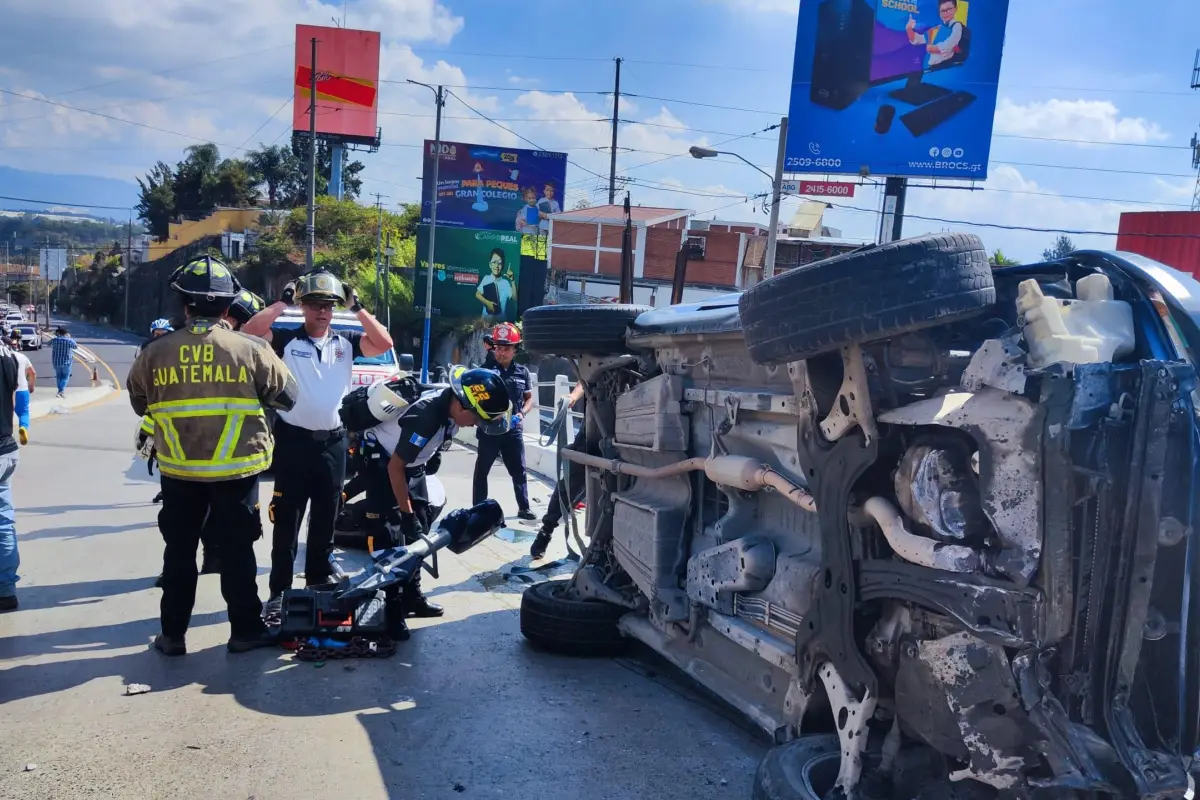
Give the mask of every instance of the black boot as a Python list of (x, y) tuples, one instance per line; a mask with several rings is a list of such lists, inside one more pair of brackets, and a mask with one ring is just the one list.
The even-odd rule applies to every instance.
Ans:
[(154, 586), (156, 588), (162, 588), (163, 584), (163, 577), (165, 576), (161, 573), (156, 579)]
[(403, 587), (401, 605), (405, 616), (411, 616), (419, 618), (431, 618), (443, 616), (444, 612), (443, 606), (430, 602), (421, 589), (421, 575), (419, 569), (416, 575)]
[(155, 496), (152, 501), (154, 503), (160, 503), (162, 500), (162, 495), (164, 494), (160, 490)]
[(160, 652), (167, 656), (180, 656), (186, 654), (186, 645), (184, 637), (170, 637), (160, 633), (154, 638), (153, 647)]
[(531, 559), (538, 560), (544, 557), (549, 544), (552, 538), (552, 532), (544, 528), (539, 531), (532, 544), (530, 551)]
[(411, 637), (411, 633), (405, 620), (405, 612), (403, 600), (392, 595), (387, 601), (387, 634), (393, 641), (408, 641)]

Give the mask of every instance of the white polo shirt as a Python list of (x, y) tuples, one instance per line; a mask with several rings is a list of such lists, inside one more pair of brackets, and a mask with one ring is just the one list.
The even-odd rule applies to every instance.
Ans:
[(28, 377), (27, 370), (31, 368), (31, 362), (24, 354), (18, 351), (12, 351), (18, 365), (18, 378), (17, 391), (29, 391)]
[(330, 331), (324, 339), (314, 340), (300, 327), (295, 329), (273, 330), (271, 342), (276, 353), (285, 363), (298, 384), (297, 401), (292, 409), (279, 412), (280, 418), (291, 425), (313, 431), (334, 430), (343, 427), (338, 413), (342, 400), (351, 389), (354, 359), (362, 355), (360, 332)]

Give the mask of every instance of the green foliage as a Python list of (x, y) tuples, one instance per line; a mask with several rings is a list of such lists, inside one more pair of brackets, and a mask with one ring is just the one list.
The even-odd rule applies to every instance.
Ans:
[(1008, 257), (998, 248), (993, 252), (989, 258), (989, 263), (994, 266), (1007, 266), (1020, 265), (1019, 261)]
[(31, 290), (29, 284), (25, 282), (10, 285), (7, 290), (10, 301), (20, 306), (26, 305), (29, 301), (31, 294)]
[(1052, 247), (1043, 251), (1043, 258), (1046, 262), (1064, 258), (1076, 249), (1070, 237), (1066, 235), (1059, 235)]
[[(125, 224), (86, 219), (73, 220), (50, 218), (31, 213), (18, 216), (0, 216), (0, 259), (3, 258), (4, 245), (7, 244), (7, 255), (13, 263), (24, 260), (27, 248), (43, 248), (48, 238), (51, 247), (63, 247), (75, 250), (91, 250), (116, 240), (126, 241), (128, 230)], [(133, 231), (136, 235), (142, 232), (142, 227), (135, 225)]]

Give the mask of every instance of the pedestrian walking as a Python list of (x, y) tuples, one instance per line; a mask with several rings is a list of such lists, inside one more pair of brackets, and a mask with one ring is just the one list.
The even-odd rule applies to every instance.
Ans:
[(501, 377), (513, 409), (520, 409), (513, 414), (511, 425), (507, 431), (495, 433), (481, 429), (477, 432), (478, 449), (473, 478), (473, 506), (488, 498), (488, 474), (499, 455), (511, 478), (518, 507), (517, 518), (530, 521), (538, 519), (530, 508), (528, 493), (522, 419), (534, 406), (532, 379), (528, 369), (514, 360), (521, 339), (519, 330), (512, 323), (500, 323), (485, 342), (490, 350), (482, 368), (494, 371)]
[(165, 542), (162, 600), (160, 606), (161, 631), (153, 646), (167, 656), (186, 654), (186, 634), (194, 604), (197, 580), (196, 553), (206, 521), (211, 525), (220, 555), (221, 586), (230, 622), (229, 651), (242, 652), (276, 643), (261, 619), (262, 606), (256, 586), (257, 566), (252, 544), (262, 535), (258, 479), (272, 459), (273, 441), (263, 405), (285, 411), (294, 406), (298, 387), (283, 363), (263, 341), (233, 333), (227, 317), (230, 304), (241, 289), (230, 270), (220, 261), (206, 255), (178, 269), (170, 278), (170, 287), (183, 296), (186, 326), (152, 341), (133, 365), (126, 383), (134, 412), (152, 417), (163, 496), (158, 523)]
[(19, 378), (18, 362), (11, 350), (0, 341), (0, 612), (8, 612), (18, 609), (16, 585), (19, 580), (17, 571), (20, 564), (16, 535), (15, 512), (12, 488), (12, 479), (17, 467), (19, 458), (17, 441), (13, 438), (15, 399)]
[[(270, 596), (265, 614), (270, 620), (280, 612), (283, 591), (292, 586), (300, 527), (306, 507), (310, 505), (305, 568), (306, 585), (319, 585), (329, 582), (333, 532), (345, 479), (348, 439), (338, 413), (343, 398), (351, 389), (354, 359), (379, 355), (392, 349), (392, 339), (384, 326), (364, 308), (355, 291), (327, 271), (313, 271), (285, 287), (281, 299), (252, 317), (242, 328), (242, 333), (267, 339), (294, 376), (299, 387), (296, 406), (280, 413), (275, 429), (277, 445), (274, 461), (275, 484), (269, 514), (273, 527)], [(295, 329), (273, 331), (271, 325), (297, 300), (303, 309), (304, 323)], [(335, 305), (348, 306), (362, 326), (362, 331), (335, 330), (332, 326)]]
[(36, 372), (29, 358), (19, 351), (19, 344), (11, 351), (17, 362), (18, 368), (18, 380), (15, 398), (15, 412), (18, 422), (18, 440), (20, 445), (27, 445), (29, 440), (30, 416), (30, 407), (31, 395), (35, 388)]
[(71, 376), (73, 359), (78, 346), (65, 327), (60, 326), (55, 331), (56, 335), (51, 344), (52, 365), (55, 372), (57, 390), (56, 397), (65, 398), (65, 391)]

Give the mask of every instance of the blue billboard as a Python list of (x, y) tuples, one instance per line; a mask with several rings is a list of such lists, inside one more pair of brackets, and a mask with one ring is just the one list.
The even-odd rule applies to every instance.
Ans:
[[(563, 211), (567, 154), (561, 153), (442, 141), (441, 145), (437, 193), (438, 197), (437, 225), (482, 230), (507, 231), (525, 234), (546, 235), (549, 231), (549, 215)], [(422, 223), (429, 224), (430, 218), (435, 141), (425, 140), (422, 192)]]
[(785, 163), (785, 172), (986, 179), (1009, 0), (805, 0), (800, 5)]

